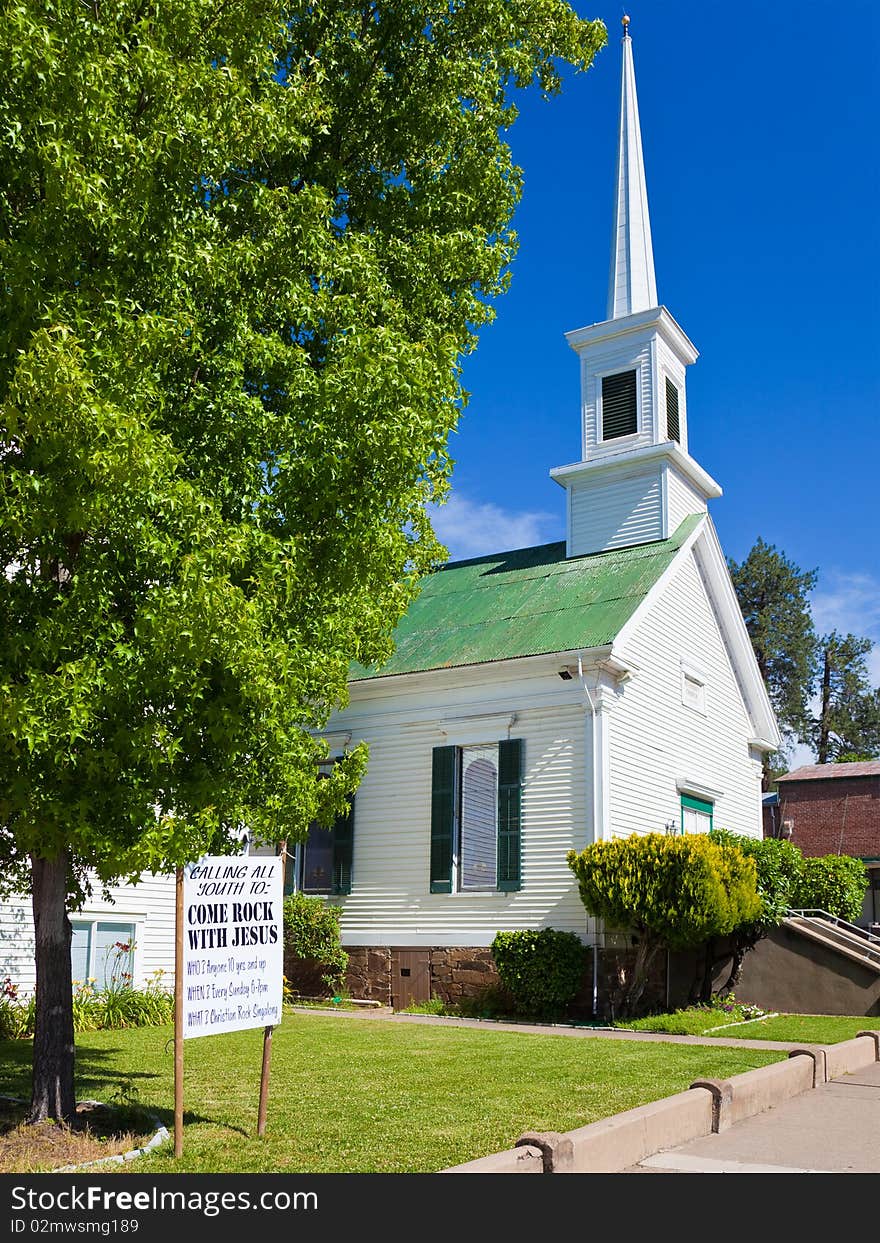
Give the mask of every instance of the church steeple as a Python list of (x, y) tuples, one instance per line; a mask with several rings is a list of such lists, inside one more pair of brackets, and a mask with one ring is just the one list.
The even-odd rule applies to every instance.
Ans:
[(657, 296), (652, 243), (631, 39), (628, 30), (630, 19), (626, 15), (622, 21), (624, 30), (622, 64), (616, 192), (611, 252), (611, 261), (606, 317), (610, 320), (657, 306)]
[(707, 510), (707, 499), (721, 495), (721, 488), (689, 455), (685, 369), (697, 360), (697, 350), (666, 308), (658, 304), (629, 21), (625, 16), (624, 27), (614, 223), (606, 321), (565, 334), (581, 361), (582, 417), (582, 461), (551, 470), (551, 477), (567, 491), (567, 555), (576, 556), (668, 538), (687, 515)]

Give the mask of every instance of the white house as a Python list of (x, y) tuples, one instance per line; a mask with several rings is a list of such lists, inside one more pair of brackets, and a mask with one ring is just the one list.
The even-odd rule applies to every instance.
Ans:
[[(362, 739), (370, 744), (370, 763), (348, 818), (331, 832), (315, 828), (290, 864), (287, 884), (340, 903), (353, 992), (402, 1003), (433, 990), (453, 997), (488, 980), (489, 945), (499, 929), (569, 929), (601, 951), (605, 940), (586, 916), (565, 854), (596, 840), (654, 831), (700, 832), (715, 824), (742, 834), (761, 836), (761, 757), (781, 741), (706, 504), (722, 490), (688, 453), (687, 369), (698, 357), (692, 343), (657, 297), (630, 37), (625, 31), (614, 237), (606, 321), (567, 334), (581, 369), (582, 460), (550, 471), (566, 498), (566, 541), (449, 564), (428, 579), (396, 633), (396, 652), (383, 668), (353, 670), (349, 706), (331, 720), (327, 733), (334, 755)], [(163, 878), (115, 891), (116, 906), (92, 905), (75, 922), (75, 972), (94, 975), (102, 942), (133, 926), (136, 977), (172, 964), (173, 891)], [(0, 912), (0, 973), (27, 979), (32, 934), (28, 911), (15, 903)]]

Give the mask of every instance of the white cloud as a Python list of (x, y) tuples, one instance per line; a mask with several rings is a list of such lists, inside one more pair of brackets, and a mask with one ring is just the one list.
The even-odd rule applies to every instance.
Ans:
[(446, 504), (430, 510), (431, 521), (438, 538), (448, 547), (451, 560), (464, 559), (536, 545), (558, 538), (557, 516), (543, 512), (506, 510), (492, 503), (482, 503), (470, 500), (458, 494), (452, 494)]
[(812, 595), (812, 613), (817, 632), (822, 635), (832, 630), (872, 639), (874, 646), (867, 659), (868, 671), (873, 685), (880, 685), (880, 580), (867, 573), (848, 573), (832, 571), (820, 579), (820, 585)]

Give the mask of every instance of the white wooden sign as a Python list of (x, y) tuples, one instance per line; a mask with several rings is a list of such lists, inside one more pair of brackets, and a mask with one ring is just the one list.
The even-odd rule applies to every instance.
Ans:
[(277, 1025), (282, 1018), (283, 970), (283, 874), (281, 857), (251, 856), (204, 857), (183, 870), (183, 1038), (188, 1038)]

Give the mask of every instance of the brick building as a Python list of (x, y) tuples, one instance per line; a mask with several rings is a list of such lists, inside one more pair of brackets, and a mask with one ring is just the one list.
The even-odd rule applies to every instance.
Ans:
[[(791, 840), (807, 857), (840, 853), (861, 858), (868, 866), (871, 878), (863, 911), (863, 923), (880, 922), (880, 759), (871, 761), (804, 766), (781, 777), (778, 783), (778, 825), (791, 822)], [(765, 807), (765, 835), (767, 831), (767, 811)]]

